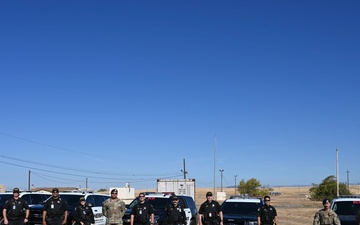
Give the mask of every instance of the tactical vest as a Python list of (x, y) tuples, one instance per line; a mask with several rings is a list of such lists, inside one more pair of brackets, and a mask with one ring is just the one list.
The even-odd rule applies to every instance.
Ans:
[(135, 217), (135, 221), (141, 223), (149, 222), (150, 218), (149, 213), (149, 207), (151, 206), (145, 203), (143, 204), (137, 204), (135, 207), (136, 212)]
[(174, 222), (181, 222), (183, 218), (182, 217), (182, 210), (183, 210), (180, 206), (176, 207), (174, 207), (173, 205), (169, 207), (168, 217), (169, 221), (168, 221), (169, 223)]
[(272, 224), (275, 217), (275, 212), (272, 207), (270, 207), (262, 206), (261, 208), (260, 206), (261, 218), (261, 222), (264, 223), (270, 224), (270, 223)]
[(323, 225), (327, 225), (334, 224), (334, 217), (335, 217), (334, 213), (326, 211), (321, 211), (319, 212), (319, 216), (320, 224)]
[(216, 203), (212, 202), (211, 203), (207, 202), (205, 204), (204, 215), (203, 213), (205, 221), (208, 220), (215, 220), (219, 219), (219, 216), (217, 210)]
[(11, 199), (7, 201), (11, 201), (10, 202), (9, 206), (10, 205), (9, 209), (7, 209), (7, 216), (10, 218), (14, 218), (23, 216), (23, 205), (20, 199), (16, 200), (15, 199)]
[(49, 217), (53, 217), (62, 216), (64, 214), (64, 210), (62, 206), (63, 206), (61, 199), (51, 199), (50, 202), (49, 206), (50, 206), (47, 210), (47, 211), (49, 215)]

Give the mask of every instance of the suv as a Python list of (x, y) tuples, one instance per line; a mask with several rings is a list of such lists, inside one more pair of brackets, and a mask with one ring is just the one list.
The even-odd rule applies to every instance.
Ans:
[[(44, 202), (47, 198), (51, 196), (52, 195), (47, 193), (27, 192), (21, 192), (19, 196), (19, 197), (23, 199), (28, 203), (30, 210), (37, 205), (39, 205)], [(13, 197), (13, 193), (9, 192), (5, 193), (0, 193), (0, 207), (1, 213), (3, 208), (3, 206), (8, 199), (12, 199)], [(29, 223), (31, 223), (33, 219), (33, 215), (31, 213), (29, 216)], [(2, 213), (1, 214), (0, 218), (2, 218)]]
[[(154, 212), (155, 221), (153, 221), (159, 225), (165, 224), (163, 220), (164, 219), (166, 207), (170, 204), (172, 204), (172, 195), (168, 194), (154, 193), (148, 194), (150, 193), (145, 193), (146, 201), (150, 203), (154, 208), (155, 214)], [(187, 225), (195, 225), (197, 224), (196, 220), (197, 216), (197, 209), (194, 201), (192, 197), (183, 195), (177, 195), (179, 201), (179, 205), (181, 205), (184, 209), (187, 220)], [(123, 225), (130, 225), (130, 214), (133, 207), (139, 202), (139, 198), (137, 197), (130, 203), (123, 218)]]
[[(84, 197), (86, 200), (86, 204), (92, 205), (93, 215), (94, 213), (95, 224), (100, 225), (105, 225), (106, 219), (102, 213), (102, 203), (111, 196), (104, 194), (93, 193), (71, 192), (59, 192), (59, 198), (63, 199), (67, 203), (68, 209), (68, 220), (67, 224), (70, 225), (73, 223), (74, 212), (75, 208), (79, 205), (79, 201), (80, 197)], [(38, 205), (35, 207), (30, 208), (30, 215), (36, 219), (31, 221), (30, 220), (30, 224), (41, 224), (42, 222), (43, 205)]]
[(224, 225), (235, 225), (239, 224), (243, 225), (257, 225), (257, 218), (258, 208), (263, 205), (262, 204), (260, 199), (256, 198), (234, 198), (225, 200), (221, 205), (223, 214), (223, 221)]
[(342, 225), (359, 225), (356, 221), (356, 216), (360, 211), (360, 196), (352, 195), (348, 196), (339, 196), (339, 198), (337, 198), (333, 199), (331, 206), (331, 208), (338, 216)]

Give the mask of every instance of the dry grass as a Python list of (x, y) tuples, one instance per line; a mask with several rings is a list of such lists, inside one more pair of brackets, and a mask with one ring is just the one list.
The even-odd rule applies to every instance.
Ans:
[[(285, 224), (288, 225), (295, 225), (312, 224), (313, 221), (313, 217), (318, 210), (322, 208), (321, 202), (308, 200), (307, 197), (309, 194), (309, 187), (275, 187), (274, 191), (283, 193), (278, 196), (271, 196), (271, 204), (277, 209), (278, 215), (278, 223), (281, 225)], [(205, 196), (207, 191), (212, 191), (213, 193), (213, 188), (196, 188), (195, 201), (198, 208), (206, 200)], [(360, 193), (360, 186), (351, 186), (349, 190), (353, 193), (358, 194)], [(234, 188), (224, 188), (224, 190), (227, 194), (227, 198), (234, 194)], [(136, 194), (141, 193), (140, 189)], [(156, 191), (154, 190), (147, 190), (150, 191)]]

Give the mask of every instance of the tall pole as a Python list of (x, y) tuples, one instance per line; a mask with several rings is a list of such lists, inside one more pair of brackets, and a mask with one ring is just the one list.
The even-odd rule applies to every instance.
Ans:
[(30, 179), (31, 173), (30, 169), (28, 172), (28, 191), (32, 190), (30, 188), (30, 183), (31, 177)]
[(221, 192), (223, 192), (223, 174), (224, 170), (222, 169), (220, 170), (219, 170), (221, 174)]
[(337, 193), (337, 197), (339, 197), (339, 176), (338, 161), (338, 149), (336, 146), (336, 181), (337, 189), (336, 187)]
[(183, 160), (183, 170), (180, 171), (183, 172), (184, 179), (186, 179), (186, 175), (187, 173), (186, 168), (185, 157)]
[(347, 187), (350, 192), (349, 176), (350, 172), (348, 169), (346, 173), (347, 173)]
[(214, 189), (214, 194), (216, 197), (216, 187), (215, 189), (216, 181), (216, 135), (215, 133), (214, 142), (214, 185), (213, 183), (214, 187), (213, 187)]
[(88, 189), (88, 178), (86, 176), (86, 189)]
[(234, 185), (235, 190), (234, 195), (236, 196), (237, 183), (236, 182), (237, 175), (234, 175), (235, 181), (235, 187)]

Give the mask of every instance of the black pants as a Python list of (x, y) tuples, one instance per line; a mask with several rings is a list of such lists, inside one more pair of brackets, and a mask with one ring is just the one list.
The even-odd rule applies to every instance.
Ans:
[(20, 218), (18, 219), (8, 219), (8, 225), (24, 225), (24, 218)]
[(150, 225), (150, 222), (136, 222), (135, 220), (134, 225)]
[(219, 223), (220, 225), (219, 220), (215, 219), (212, 220), (208, 219), (204, 221), (204, 224), (207, 225), (219, 225)]
[(63, 219), (64, 218), (46, 218), (47, 225), (62, 225)]

